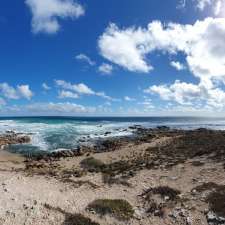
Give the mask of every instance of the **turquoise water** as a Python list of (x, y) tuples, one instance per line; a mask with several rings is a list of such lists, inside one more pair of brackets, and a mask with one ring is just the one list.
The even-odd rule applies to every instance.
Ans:
[[(81, 139), (87, 137), (90, 142), (102, 138), (119, 136), (132, 135), (132, 130), (128, 129), (130, 125), (141, 125), (145, 127), (153, 127), (164, 125), (174, 128), (183, 129), (194, 129), (202, 127), (212, 129), (225, 130), (225, 118), (205, 118), (183, 117), (116, 117), (62, 117), (25, 117), (23, 118), (0, 118), (0, 133), (3, 133), (7, 131), (13, 131), (30, 135), (32, 139), (30, 144), (10, 146), (8, 150), (18, 152), (53, 151), (61, 149), (70, 149), (74, 148), (79, 144)], [(105, 132), (110, 132), (106, 137)]]

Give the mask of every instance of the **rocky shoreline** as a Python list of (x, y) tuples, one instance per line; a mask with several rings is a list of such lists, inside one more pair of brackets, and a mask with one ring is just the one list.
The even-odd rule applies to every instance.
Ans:
[(0, 149), (3, 149), (5, 146), (15, 144), (22, 144), (29, 143), (31, 140), (31, 138), (27, 135), (22, 134), (13, 132), (14, 131), (7, 131), (9, 132), (5, 132), (7, 133), (5, 134), (0, 135)]
[[(68, 151), (60, 151), (38, 156), (25, 157), (22, 163), (8, 163), (0, 164), (0, 182), (2, 182), (0, 205), (5, 203), (6, 207), (0, 209), (0, 223), (5, 225), (12, 224), (36, 224), (85, 225), (91, 224), (95, 225), (120, 224), (143, 225), (147, 224), (158, 225), (164, 224), (195, 225), (212, 225), (225, 224), (225, 131), (215, 131), (203, 129), (191, 130), (177, 130), (166, 127), (159, 127), (155, 129), (148, 129), (138, 126), (130, 127), (135, 135), (131, 137), (126, 137), (103, 139), (90, 146), (81, 145), (76, 149)], [(27, 143), (30, 139), (14, 134), (8, 134), (7, 138), (1, 140), (9, 140), (7, 144), (22, 143)], [(20, 201), (9, 200), (20, 196)], [(6, 177), (11, 177), (8, 183)]]

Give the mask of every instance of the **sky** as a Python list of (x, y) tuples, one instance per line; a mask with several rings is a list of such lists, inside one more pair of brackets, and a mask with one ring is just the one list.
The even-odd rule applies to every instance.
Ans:
[(224, 116), (225, 108), (225, 0), (109, 0), (105, 1), (69, 0), (26, 0), (10, 1), (2, 0), (0, 6), (0, 116), (130, 116)]

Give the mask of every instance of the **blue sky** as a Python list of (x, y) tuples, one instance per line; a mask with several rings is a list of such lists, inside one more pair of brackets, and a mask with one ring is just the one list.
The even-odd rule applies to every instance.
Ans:
[(219, 0), (110, 0), (106, 1), (40, 0), (20, 0), (15, 2), (7, 1), (0, 1), (0, 115), (6, 116), (11, 115), (101, 115), (109, 116), (116, 115), (131, 116), (176, 115), (222, 115), (225, 108), (225, 92), (224, 88), (225, 76), (225, 0)]

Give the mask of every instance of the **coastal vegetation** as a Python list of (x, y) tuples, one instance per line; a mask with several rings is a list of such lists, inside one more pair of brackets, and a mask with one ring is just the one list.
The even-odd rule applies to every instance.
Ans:
[(93, 210), (97, 213), (103, 216), (104, 215), (109, 214), (121, 220), (127, 220), (131, 219), (134, 213), (134, 211), (130, 203), (125, 200), (121, 199), (99, 199), (90, 203), (87, 208), (89, 210)]

